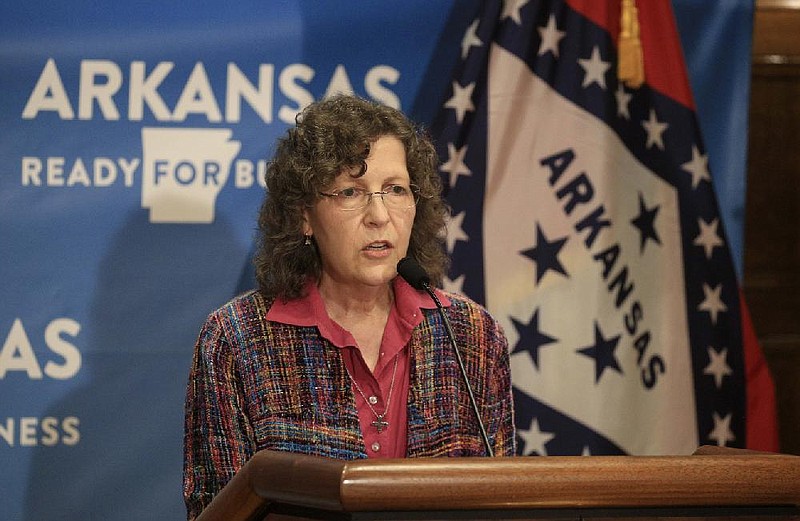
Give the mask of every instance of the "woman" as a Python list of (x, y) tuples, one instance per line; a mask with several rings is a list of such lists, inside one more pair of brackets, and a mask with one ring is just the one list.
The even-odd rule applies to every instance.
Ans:
[[(198, 337), (186, 401), (184, 492), (189, 518), (194, 518), (257, 450), (270, 449), (338, 458), (456, 456), (485, 455), (483, 441), (441, 319), (431, 298), (397, 277), (397, 262), (408, 255), (415, 258), (434, 281), (440, 282), (447, 264), (442, 241), (447, 209), (441, 200), (436, 154), (429, 140), (399, 111), (351, 96), (336, 96), (311, 105), (298, 117), (297, 125), (280, 140), (266, 175), (268, 192), (259, 217), (261, 247), (255, 261), (259, 289), (236, 298), (210, 315)], [(507, 342), (498, 324), (483, 308), (464, 297), (435, 290), (449, 316), (493, 451), (500, 456), (514, 454), (514, 436)]]

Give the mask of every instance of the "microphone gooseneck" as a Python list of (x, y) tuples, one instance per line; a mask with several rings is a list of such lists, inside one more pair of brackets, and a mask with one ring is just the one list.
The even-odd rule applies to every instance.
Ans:
[(455, 355), (464, 382), (467, 390), (472, 408), (475, 415), (486, 453), (490, 457), (495, 456), (488, 438), (466, 370), (461, 354), (455, 339), (449, 319), (438, 297), (430, 286), (430, 277), (413, 257), (405, 257), (398, 262), (397, 269), (399, 275), (415, 289), (427, 292), (433, 300), (439, 312), (445, 326), (447, 335)]

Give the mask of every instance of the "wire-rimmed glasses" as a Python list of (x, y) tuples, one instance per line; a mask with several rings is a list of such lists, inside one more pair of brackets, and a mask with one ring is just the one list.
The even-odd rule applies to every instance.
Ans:
[(349, 187), (335, 190), (331, 192), (319, 192), (319, 195), (330, 198), (341, 210), (348, 211), (352, 211), (362, 209), (368, 206), (372, 199), (373, 195), (379, 195), (388, 209), (401, 210), (411, 208), (416, 205), (419, 199), (419, 189), (414, 185), (391, 184), (386, 186), (382, 191), (368, 191), (362, 188), (356, 187)]

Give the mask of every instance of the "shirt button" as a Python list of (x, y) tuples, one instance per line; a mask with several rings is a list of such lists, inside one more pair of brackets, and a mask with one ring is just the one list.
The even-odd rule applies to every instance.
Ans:
[(373, 444), (372, 442), (371, 448), (373, 452), (378, 452), (381, 448), (381, 447), (380, 443), (376, 442), (374, 442)]
[(378, 400), (376, 396), (370, 396), (368, 399), (369, 403), (373, 405), (377, 404)]

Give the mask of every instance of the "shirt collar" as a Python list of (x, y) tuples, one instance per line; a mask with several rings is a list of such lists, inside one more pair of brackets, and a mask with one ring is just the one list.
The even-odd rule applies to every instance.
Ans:
[[(304, 296), (292, 300), (284, 301), (279, 298), (275, 300), (266, 315), (267, 320), (298, 326), (316, 326), (322, 335), (336, 345), (340, 347), (355, 345), (351, 335), (328, 316), (325, 306), (315, 280), (309, 279), (305, 287)], [(394, 291), (394, 311), (402, 321), (412, 328), (422, 322), (423, 316), (417, 310), (424, 309), (435, 309), (436, 305), (427, 293), (416, 290), (400, 277), (396, 277), (392, 282)], [(450, 306), (450, 301), (440, 290), (434, 289), (444, 308)]]

